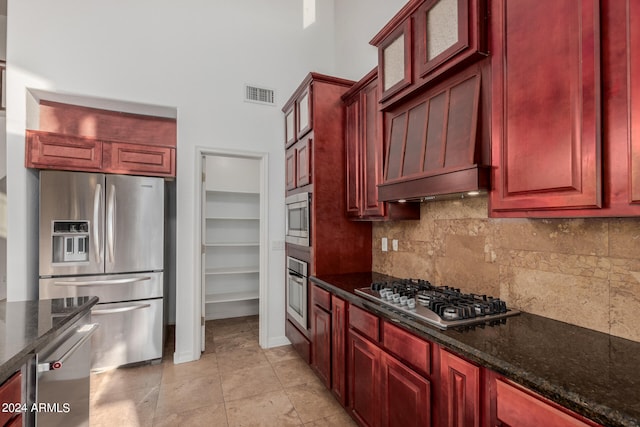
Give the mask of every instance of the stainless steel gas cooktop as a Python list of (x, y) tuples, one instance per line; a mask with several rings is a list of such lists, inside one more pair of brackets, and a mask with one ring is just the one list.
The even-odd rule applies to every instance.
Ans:
[(426, 280), (406, 279), (383, 282), (373, 282), (369, 288), (360, 288), (355, 290), (356, 294), (385, 305), (395, 310), (433, 325), (441, 329), (478, 324), (502, 323), (506, 317), (516, 315), (520, 311), (508, 309), (504, 301), (486, 295), (466, 294), (457, 289), (445, 286), (435, 286)]

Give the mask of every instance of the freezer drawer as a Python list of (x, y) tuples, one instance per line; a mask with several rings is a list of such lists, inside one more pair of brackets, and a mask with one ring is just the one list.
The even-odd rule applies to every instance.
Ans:
[(64, 298), (82, 296), (98, 296), (100, 304), (105, 303), (163, 297), (163, 272), (158, 272), (113, 275), (66, 277), (39, 279), (39, 299)]
[(101, 370), (127, 364), (162, 358), (163, 298), (154, 299), (96, 305), (92, 310), (92, 321), (100, 325), (92, 340), (92, 353), (91, 370)]

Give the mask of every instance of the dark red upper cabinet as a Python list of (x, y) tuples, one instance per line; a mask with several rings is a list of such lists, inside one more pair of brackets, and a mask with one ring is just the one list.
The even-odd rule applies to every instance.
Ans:
[(602, 207), (601, 142), (601, 100), (600, 5), (598, 0), (549, 1), (531, 0), (505, 1), (492, 1), (492, 134), (493, 190), (491, 196), (491, 215), (499, 217), (504, 212), (542, 210), (589, 209)]
[(379, 72), (381, 77), (381, 99), (387, 99), (392, 95), (409, 86), (412, 82), (412, 20), (409, 18), (383, 40), (378, 47), (379, 65)]
[(156, 176), (171, 178), (176, 177), (177, 121), (173, 118), (142, 115), (42, 100), (38, 107), (38, 130), (27, 130), (25, 145), (25, 166), (29, 168), (95, 172)]
[(383, 116), (379, 108), (379, 99), (377, 69), (374, 69), (353, 86), (343, 97), (345, 107), (346, 193), (347, 216), (351, 219), (358, 220), (381, 220), (420, 219), (419, 204), (407, 203), (387, 203), (379, 201), (378, 192), (378, 184), (382, 183), (383, 177)]
[(312, 94), (313, 88), (313, 83), (311, 79), (307, 79), (286, 104), (283, 109), (285, 121), (285, 147), (290, 147), (292, 144), (301, 139), (313, 129), (313, 98)]
[(296, 127), (295, 110), (295, 103), (292, 103), (284, 113), (285, 115), (285, 146), (288, 147), (294, 143), (297, 139)]
[(449, 72), (486, 56), (486, 11), (485, 0), (414, 0), (407, 3), (370, 42), (379, 49), (379, 74), (382, 82), (380, 89), (383, 110), (396, 103), (415, 91), (444, 75), (449, 76)]
[(313, 125), (313, 107), (311, 91), (312, 91), (312, 85), (309, 85), (304, 89), (295, 102), (297, 138), (300, 139), (312, 129)]
[[(640, 216), (640, 59), (640, 3), (632, 1), (609, 2), (594, 0), (577, 0), (565, 2), (527, 0), (515, 2), (500, 0), (491, 2), (491, 41), (493, 82), (492, 103), (492, 139), (493, 189), (490, 201), (490, 215), (494, 217), (597, 217)], [(549, 16), (562, 16), (559, 21)]]
[[(628, 31), (621, 33), (629, 38), (626, 44), (629, 57), (629, 66), (626, 70), (628, 76), (629, 88), (628, 92), (631, 129), (630, 134), (630, 160), (629, 165), (630, 169), (628, 174), (630, 187), (628, 199), (630, 203), (635, 205), (635, 213), (637, 216), (640, 208), (640, 76), (640, 3), (636, 1), (627, 1), (627, 14), (624, 18)], [(616, 5), (619, 9), (624, 10), (624, 5)], [(612, 7), (612, 5), (607, 4), (607, 7)]]
[[(524, 0), (515, 2), (493, 1), (493, 27), (494, 35), (492, 55), (493, 89), (492, 131), (493, 157), (496, 167), (494, 177), (495, 190), (492, 195), (492, 209), (495, 213), (505, 210), (592, 208), (601, 206), (600, 160), (601, 156), (600, 71), (600, 47), (599, 4), (596, 0), (554, 1)], [(553, 16), (563, 18), (549, 19)]]
[(420, 37), (416, 39), (417, 57), (415, 61), (418, 75), (422, 78), (441, 72), (457, 63), (476, 55), (485, 50), (484, 8), (481, 8), (481, 2), (477, 0), (440, 0), (438, 1), (427, 1), (417, 10), (415, 17), (417, 32)]

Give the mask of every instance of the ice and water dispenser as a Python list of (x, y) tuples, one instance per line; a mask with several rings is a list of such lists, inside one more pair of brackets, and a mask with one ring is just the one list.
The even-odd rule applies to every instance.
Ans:
[(52, 228), (53, 256), (53, 263), (81, 262), (85, 262), (89, 261), (89, 221), (53, 221)]

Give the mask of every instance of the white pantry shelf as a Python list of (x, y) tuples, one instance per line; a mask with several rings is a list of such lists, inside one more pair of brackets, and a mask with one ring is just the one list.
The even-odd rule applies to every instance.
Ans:
[(250, 300), (255, 300), (259, 298), (259, 293), (256, 291), (250, 291), (246, 292), (233, 292), (214, 294), (206, 294), (206, 304), (233, 302), (245, 301)]
[(255, 273), (259, 273), (259, 266), (245, 266), (243, 267), (222, 267), (214, 268), (210, 267), (205, 269), (205, 275), (221, 275), (238, 274)]

